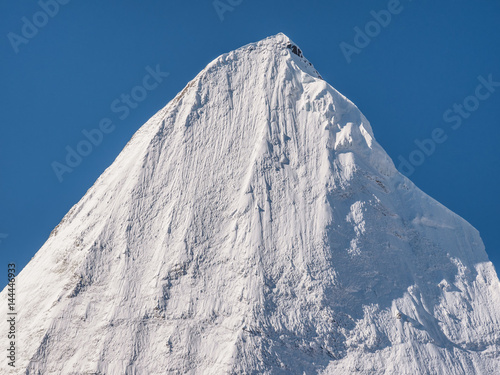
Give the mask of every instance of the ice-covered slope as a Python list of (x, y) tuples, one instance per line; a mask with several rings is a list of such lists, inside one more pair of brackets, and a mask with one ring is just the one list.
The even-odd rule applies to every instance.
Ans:
[[(136, 133), (125, 149), (61, 222), (18, 278), (18, 366), (13, 373), (24, 374), (361, 374), (500, 374), (500, 283), (476, 229), (415, 187), (410, 181), (398, 173), (389, 157), (375, 140), (369, 122), (352, 103), (325, 82), (288, 37), (280, 34), (218, 57)], [(6, 317), (6, 303), (0, 303), (0, 315)], [(7, 332), (6, 320), (0, 320), (0, 332)]]

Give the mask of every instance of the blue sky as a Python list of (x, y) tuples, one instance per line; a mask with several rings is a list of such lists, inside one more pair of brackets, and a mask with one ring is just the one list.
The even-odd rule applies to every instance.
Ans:
[[(1, 127), (0, 148), (0, 265), (15, 262), (19, 271), (44, 243), (51, 231), (114, 159), (139, 127), (170, 100), (210, 61), (220, 54), (282, 31), (295, 41), (326, 80), (355, 103), (371, 122), (376, 137), (398, 166), (404, 158), (404, 170), (421, 189), (466, 219), (480, 231), (491, 261), (500, 269), (500, 233), (497, 220), (500, 203), (498, 189), (500, 164), (499, 149), (500, 81), (500, 2), (491, 0), (389, 1), (270, 1), (231, 0), (186, 2), (172, 1), (135, 1), (59, 0), (57, 8), (52, 0), (4, 2), (0, 3), (0, 79)], [(53, 162), (64, 163), (69, 149), (75, 149), (88, 132), (101, 126), (107, 131), (82, 160), (73, 160), (74, 168), (58, 177), (53, 169)]]

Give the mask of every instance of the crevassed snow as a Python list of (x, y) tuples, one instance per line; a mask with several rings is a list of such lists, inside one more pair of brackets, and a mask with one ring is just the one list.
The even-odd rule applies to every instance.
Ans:
[[(294, 44), (282, 33), (218, 57), (140, 129), (118, 157), (72, 209), (18, 277), (18, 367), (11, 373), (42, 374), (492, 374), (500, 374), (500, 283), (477, 232), (471, 225), (419, 190), (408, 179), (398, 173), (389, 157), (375, 140), (371, 126), (355, 105), (326, 83), (307, 60), (292, 51)], [(7, 332), (6, 320), (0, 320), (0, 331)], [(6, 317), (6, 303), (1, 303), (0, 314)], [(6, 301), (6, 289), (0, 295)]]

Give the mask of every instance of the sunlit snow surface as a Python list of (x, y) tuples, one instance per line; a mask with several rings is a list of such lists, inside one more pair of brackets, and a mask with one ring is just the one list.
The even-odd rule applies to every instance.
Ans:
[[(294, 52), (292, 41), (280, 34), (221, 56), (208, 65), (180, 94), (142, 126), (118, 157), (60, 223), (17, 280), (18, 315), (17, 374), (356, 374), (500, 374), (500, 283), (476, 229), (417, 188), (398, 172), (389, 157), (376, 141), (369, 123), (356, 106), (325, 82), (308, 61)], [(6, 317), (6, 289), (1, 294), (0, 316)], [(8, 332), (6, 319), (1, 318), (0, 332)]]

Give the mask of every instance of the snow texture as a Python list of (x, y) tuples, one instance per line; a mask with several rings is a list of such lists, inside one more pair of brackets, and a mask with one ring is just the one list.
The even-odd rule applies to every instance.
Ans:
[[(395, 169), (394, 164), (374, 138), (370, 124), (357, 107), (323, 80), (298, 47), (282, 33), (218, 57), (203, 70), (177, 96), (138, 130), (124, 150), (59, 224), (17, 279), (18, 332), (17, 366), (13, 374), (359, 374), (500, 374), (500, 283), (477, 231), (467, 222), (419, 190)], [(6, 317), (6, 288), (1, 295), (0, 316)], [(6, 319), (0, 320), (0, 332), (8, 332)]]

